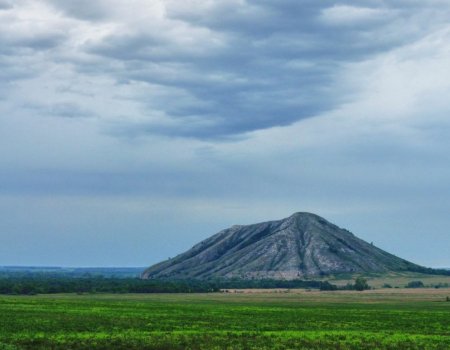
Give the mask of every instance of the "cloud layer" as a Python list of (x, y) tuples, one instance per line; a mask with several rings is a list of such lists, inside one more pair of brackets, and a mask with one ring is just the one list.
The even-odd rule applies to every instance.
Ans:
[[(234, 1), (150, 1), (142, 0), (130, 2), (98, 0), (94, 2), (64, 1), (24, 1), (13, 3), (4, 2), (0, 15), (4, 83), (13, 84), (12, 95), (16, 108), (29, 105), (64, 116), (61, 106), (71, 105), (72, 116), (89, 114), (118, 124), (118, 132), (129, 133), (131, 137), (141, 133), (160, 134), (201, 138), (231, 137), (255, 130), (285, 125), (337, 108), (351, 97), (341, 79), (341, 72), (347, 65), (366, 60), (415, 41), (444, 25), (449, 13), (434, 4), (403, 7), (401, 2), (381, 6), (372, 1), (362, 2), (357, 6), (343, 3), (331, 6), (325, 2), (307, 1), (258, 2)], [(25, 92), (30, 87), (42, 86), (37, 100)], [(94, 99), (104, 99), (103, 103), (115, 106), (105, 111)], [(432, 25), (428, 22), (433, 15)]]
[[(450, 197), (449, 179), (450, 99), (450, 5), (443, 1), (364, 1), (356, 2), (206, 0), (178, 1), (43, 1), (0, 1), (0, 216), (0, 238), (8, 249), (1, 251), (7, 264), (81, 264), (76, 256), (68, 256), (70, 242), (85, 252), (84, 265), (145, 265), (174, 254), (227, 225), (283, 217), (300, 210), (314, 211), (402, 256), (427, 265), (450, 265), (447, 257)], [(119, 253), (122, 247), (125, 251), (119, 260), (112, 261), (107, 249)], [(97, 256), (88, 243), (104, 252)], [(18, 263), (17, 256), (29, 256)], [(22, 246), (17, 241), (31, 242)]]

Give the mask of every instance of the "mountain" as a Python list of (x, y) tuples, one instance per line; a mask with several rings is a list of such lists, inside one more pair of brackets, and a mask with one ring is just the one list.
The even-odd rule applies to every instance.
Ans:
[(395, 256), (360, 239), (347, 230), (341, 228), (314, 214), (298, 212), (285, 219), (249, 225), (236, 225), (224, 230), (201, 242), (185, 252), (173, 258), (149, 267), (142, 275), (142, 278), (204, 279), (211, 278), (226, 278), (261, 279), (265, 278), (276, 279), (292, 279), (346, 273), (381, 273), (395, 271), (421, 271), (425, 268)]

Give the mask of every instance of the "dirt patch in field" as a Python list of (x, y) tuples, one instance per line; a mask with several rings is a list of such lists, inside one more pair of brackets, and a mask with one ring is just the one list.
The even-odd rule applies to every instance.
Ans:
[(424, 302), (442, 302), (446, 304), (450, 307), (450, 302), (446, 302), (447, 298), (450, 297), (450, 288), (442, 288), (438, 289), (432, 288), (408, 289), (396, 289), (385, 289), (367, 290), (362, 292), (356, 291), (324, 291), (300, 289), (231, 289), (223, 290), (221, 294), (223, 299), (256, 299), (276, 301), (281, 301), (286, 300), (302, 302), (314, 302), (361, 303), (388, 303), (392, 302), (399, 303)]

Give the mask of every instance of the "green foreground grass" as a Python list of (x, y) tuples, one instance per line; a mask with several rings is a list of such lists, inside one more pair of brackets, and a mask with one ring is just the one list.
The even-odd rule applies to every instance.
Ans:
[(0, 296), (0, 349), (6, 350), (27, 349), (291, 349), (450, 349), (450, 302), (444, 301), (450, 290), (434, 290), (430, 289), (354, 292), (319, 292), (291, 291), (287, 293), (248, 293), (117, 295), (74, 295)]

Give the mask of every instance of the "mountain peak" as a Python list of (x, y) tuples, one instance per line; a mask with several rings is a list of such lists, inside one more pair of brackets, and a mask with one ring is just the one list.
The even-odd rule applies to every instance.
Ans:
[(287, 218), (283, 220), (287, 220), (294, 219), (297, 221), (306, 222), (317, 222), (323, 224), (332, 224), (327, 221), (327, 220), (320, 216), (319, 215), (307, 212), (296, 212)]
[(304, 218), (319, 218), (324, 219), (322, 218), (316, 214), (308, 212), (295, 212), (289, 217)]
[(249, 225), (235, 225), (216, 234), (194, 246), (193, 248), (178, 256), (150, 267), (143, 273), (143, 278), (200, 278), (259, 278), (290, 279), (344, 273), (363, 273), (413, 270), (421, 267), (386, 252), (358, 238), (348, 231), (340, 228), (315, 214), (306, 212), (297, 212), (284, 219)]

